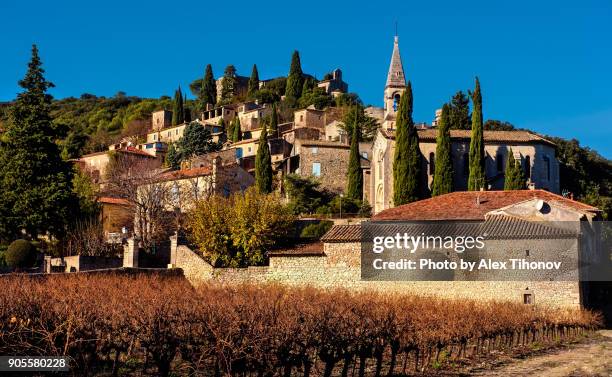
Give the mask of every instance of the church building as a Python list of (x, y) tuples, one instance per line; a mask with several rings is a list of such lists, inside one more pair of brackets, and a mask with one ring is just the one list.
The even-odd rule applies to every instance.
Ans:
[[(556, 193), (560, 192), (559, 165), (555, 154), (556, 148), (554, 143), (532, 132), (531, 131), (484, 131), (485, 153), (485, 167), (487, 183), (487, 190), (503, 190), (506, 161), (511, 150), (514, 158), (522, 164), (529, 188), (546, 190)], [(384, 90), (384, 108), (383, 117), (372, 146), (369, 195), (368, 199), (373, 208), (374, 214), (393, 207), (393, 165), (395, 142), (396, 117), (400, 97), (407, 88), (405, 72), (400, 53), (398, 37), (395, 36), (391, 61)], [(451, 130), (453, 172), (453, 191), (467, 191), (469, 164), (468, 158), (471, 135), (471, 130)], [(421, 156), (421, 189), (423, 198), (429, 196), (435, 168), (437, 128), (417, 126)]]

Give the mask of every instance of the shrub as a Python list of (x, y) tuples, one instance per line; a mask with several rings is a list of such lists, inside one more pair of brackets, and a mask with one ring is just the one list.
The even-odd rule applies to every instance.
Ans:
[(36, 250), (28, 240), (19, 239), (12, 242), (9, 246), (5, 254), (5, 259), (8, 266), (14, 269), (18, 269), (23, 268), (32, 267), (36, 261)]
[(199, 201), (189, 215), (187, 221), (187, 225), (192, 241), (212, 265), (220, 267), (245, 267), (251, 265), (261, 265), (265, 263), (265, 253), (274, 245), (287, 239), (294, 222), (295, 218), (275, 194), (259, 194), (254, 186), (242, 193), (236, 193), (229, 198), (225, 198), (217, 195)]
[(326, 233), (330, 230), (333, 225), (333, 221), (320, 221), (320, 222), (308, 225), (304, 227), (300, 235), (301, 238), (319, 239)]

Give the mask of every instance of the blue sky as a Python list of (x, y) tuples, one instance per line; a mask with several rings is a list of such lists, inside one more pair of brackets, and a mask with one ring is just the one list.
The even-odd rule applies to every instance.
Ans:
[(320, 78), (328, 71), (340, 66), (351, 91), (357, 92), (366, 103), (382, 106), (382, 94), (390, 58), (396, 20), (398, 24), (401, 51), (406, 74), (413, 84), (416, 121), (431, 121), (435, 110), (457, 90), (471, 88), (476, 74), (482, 82), (484, 119), (500, 119), (538, 132), (580, 140), (581, 144), (592, 147), (608, 158), (612, 158), (612, 4), (609, 0), (589, 1), (349, 1), (269, 2), (215, 1), (147, 2), (121, 1), (80, 1), (35, 2), (3, 2), (0, 6), (0, 32), (3, 52), (0, 61), (0, 102), (13, 99), (18, 90), (16, 81), (24, 75), (31, 43), (38, 43), (48, 76), (57, 86), (52, 92), (55, 97), (78, 96), (84, 92), (108, 96), (120, 91), (143, 97), (169, 96), (180, 83), (185, 88), (192, 80), (202, 75), (205, 64), (212, 63), (215, 75), (220, 75), (227, 64), (235, 64), (239, 74), (249, 75), (253, 63), (257, 63), (261, 79), (287, 74), (292, 50), (300, 50), (303, 70)]

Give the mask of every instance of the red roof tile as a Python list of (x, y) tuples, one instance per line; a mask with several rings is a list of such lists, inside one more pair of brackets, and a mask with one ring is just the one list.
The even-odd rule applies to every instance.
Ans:
[(98, 198), (98, 203), (109, 204), (123, 205), (125, 206), (129, 205), (129, 202), (125, 199), (121, 198), (109, 197), (102, 197)]
[(334, 225), (320, 240), (325, 243), (350, 242), (357, 242), (361, 241), (361, 225)]
[(323, 242), (312, 242), (314, 243), (299, 244), (290, 249), (274, 250), (269, 253), (270, 257), (293, 256), (320, 256), (324, 254), (323, 247), (324, 249)]
[(588, 212), (599, 212), (598, 208), (543, 190), (517, 190), (513, 191), (467, 191), (455, 192), (415, 202), (385, 210), (372, 217), (373, 220), (483, 220), (486, 213), (506, 206), (535, 198), (550, 201), (556, 202), (579, 211)]

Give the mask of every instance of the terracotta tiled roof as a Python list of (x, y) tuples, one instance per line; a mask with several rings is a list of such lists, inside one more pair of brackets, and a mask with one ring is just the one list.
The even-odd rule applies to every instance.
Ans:
[(450, 193), (385, 210), (373, 216), (372, 220), (483, 220), (486, 213), (506, 206), (535, 198), (555, 202), (582, 212), (599, 212), (598, 208), (560, 196), (544, 190), (514, 190), (512, 191), (463, 191)]
[(416, 236), (424, 234), (434, 237), (438, 236), (443, 237), (457, 235), (482, 235), (487, 239), (500, 239), (504, 240), (521, 239), (565, 239), (578, 237), (578, 232), (552, 226), (543, 221), (529, 221), (508, 216), (498, 215), (488, 217), (485, 221), (454, 222), (433, 223), (429, 222), (404, 223), (400, 222), (373, 222), (371, 227), (359, 225), (335, 225), (321, 240), (326, 243), (337, 243), (360, 242), (363, 233), (364, 239), (372, 239), (375, 235), (366, 234), (370, 231), (376, 231), (377, 235), (390, 235), (398, 233)]
[(125, 206), (129, 205), (129, 202), (125, 199), (121, 198), (109, 197), (102, 197), (98, 198), (98, 203), (109, 204), (123, 205)]
[(326, 147), (337, 148), (346, 149), (350, 148), (350, 145), (342, 143), (336, 141), (314, 140), (298, 139), (295, 141), (300, 143), (303, 146), (315, 146)]
[(361, 242), (361, 225), (334, 225), (320, 240), (325, 243), (352, 242)]
[(164, 173), (159, 176), (159, 181), (169, 181), (178, 180), (210, 175), (212, 172), (212, 168), (213, 167), (209, 166), (202, 167), (182, 170), (171, 171)]
[(155, 158), (155, 156), (149, 154), (139, 149), (130, 146), (130, 147), (119, 149), (114, 150), (117, 152), (124, 153), (129, 153), (139, 155), (144, 157)]
[(316, 242), (310, 243), (297, 245), (292, 248), (288, 249), (270, 251), (269, 255), (272, 257), (291, 256), (319, 256), (324, 255), (323, 247), (324, 249), (323, 242)]
[[(517, 130), (513, 131), (489, 131), (485, 130), (483, 135), (485, 142), (516, 143), (520, 143), (537, 142), (551, 145), (555, 145), (554, 143), (534, 133), (527, 131), (521, 131)], [(434, 128), (427, 129), (418, 129), (419, 141), (428, 141), (435, 142), (437, 136), (438, 130)], [(471, 139), (471, 130), (451, 130), (450, 132), (452, 140), (467, 140)], [(392, 139), (396, 138), (394, 130), (381, 130), (382, 134), (387, 138)]]

